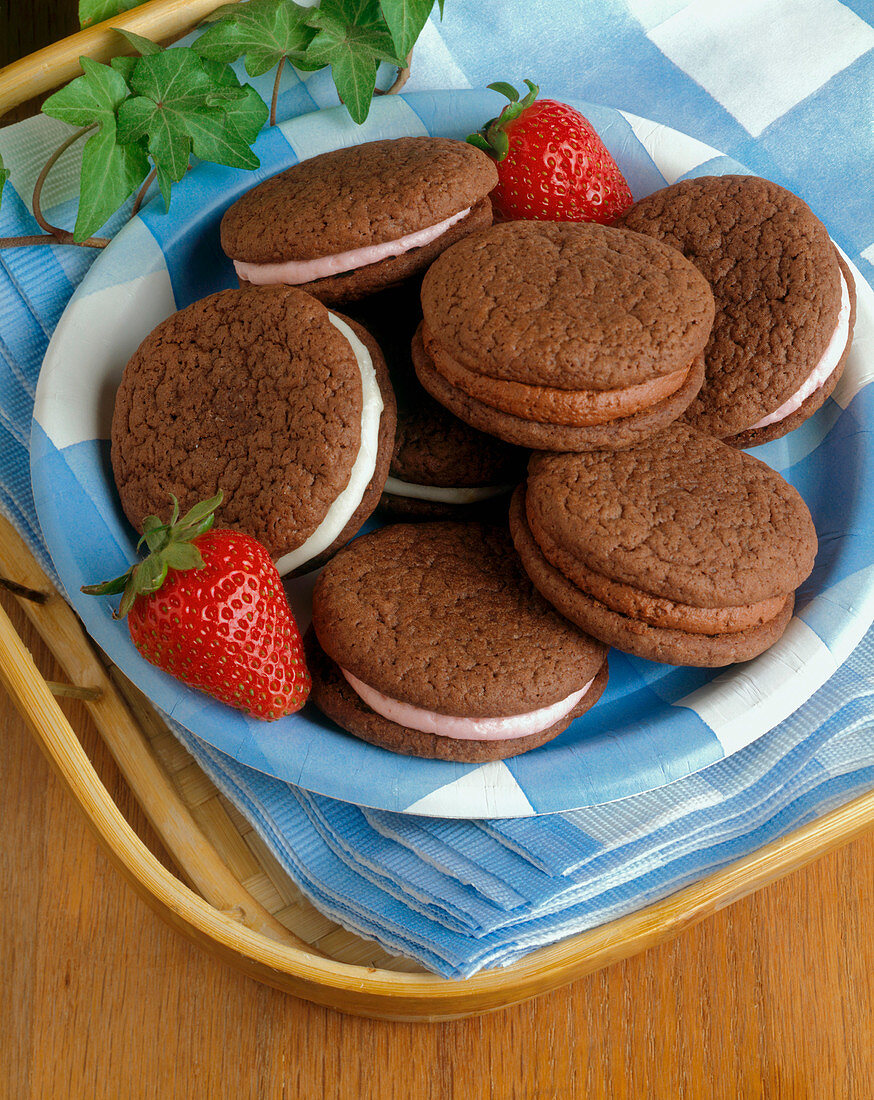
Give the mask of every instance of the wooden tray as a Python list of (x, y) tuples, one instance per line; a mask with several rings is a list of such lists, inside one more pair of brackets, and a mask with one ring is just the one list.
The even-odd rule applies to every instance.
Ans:
[(94, 689), (95, 699), (85, 702), (91, 717), (152, 826), (188, 880), (187, 886), (162, 865), (134, 832), (99, 779), (74, 732), (4, 611), (0, 610), (0, 678), (53, 767), (87, 817), (100, 842), (133, 887), (165, 920), (218, 956), (265, 983), (340, 1011), (397, 1020), (445, 1020), (491, 1011), (543, 993), (663, 941), (719, 909), (854, 838), (874, 823), (874, 792), (869, 793), (654, 905), (536, 952), (511, 967), (482, 973), (468, 980), (446, 980), (423, 972), (415, 963), (387, 955), (377, 946), (342, 929), (312, 907), (271, 855), (248, 823), (219, 793), (139, 693), (95, 651), (71, 608), (54, 591), (13, 527), (0, 516), (0, 574), (47, 596), (44, 603), (16, 597), (73, 684)]
[[(250, 825), (219, 793), (139, 693), (94, 649), (70, 607), (56, 594), (14, 528), (0, 516), (0, 574), (45, 598), (40, 602), (22, 595), (16, 597), (73, 684), (93, 690), (87, 709), (138, 802), (187, 881), (183, 882), (158, 861), (131, 827), (99, 779), (78, 738), (4, 611), (0, 607), (0, 679), (53, 767), (86, 816), (102, 846), (137, 892), (168, 922), (208, 950), (257, 979), (305, 999), (349, 1013), (396, 1020), (431, 1021), (452, 1019), (497, 1010), (553, 989), (663, 941), (732, 902), (856, 837), (874, 823), (874, 792), (865, 795), (668, 898), (631, 915), (537, 951), (510, 968), (484, 972), (466, 981), (441, 979), (343, 930), (313, 908), (270, 854)], [(77, 75), (80, 54), (105, 59), (121, 50), (111, 26), (122, 26), (157, 39), (172, 38), (218, 5), (219, 0), (152, 0), (148, 4), (32, 55), (0, 72), (0, 113)]]

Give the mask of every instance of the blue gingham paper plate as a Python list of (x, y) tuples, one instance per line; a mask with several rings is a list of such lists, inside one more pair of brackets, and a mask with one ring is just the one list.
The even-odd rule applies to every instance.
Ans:
[[(259, 723), (177, 683), (145, 662), (134, 649), (125, 626), (111, 619), (113, 601), (81, 596), (79, 586), (122, 573), (134, 556), (136, 537), (122, 514), (111, 475), (108, 444), (114, 395), (125, 363), (145, 335), (169, 314), (212, 292), (236, 285), (233, 268), (219, 247), (219, 222), (226, 207), (255, 183), (298, 161), (328, 150), (380, 138), (427, 134), (462, 138), (500, 110), (501, 98), (490, 92), (454, 91), (383, 97), (375, 101), (367, 124), (357, 128), (341, 107), (296, 117), (263, 132), (255, 145), (262, 167), (255, 174), (202, 163), (178, 186), (169, 215), (157, 198), (124, 228), (94, 263), (61, 318), (46, 354), (36, 397), (31, 453), (34, 494), (44, 535), (68, 595), (92, 636), (128, 676), (169, 716), (206, 742), (244, 764), (310, 791), (369, 807), (443, 817), (499, 818), (565, 811), (644, 793), (700, 770), (758, 739), (799, 707), (838, 668), (874, 620), (874, 486), (869, 408), (874, 367), (874, 296), (857, 271), (858, 315), (854, 349), (834, 395), (812, 419), (787, 437), (754, 451), (798, 488), (813, 513), (821, 543), (816, 568), (798, 596), (795, 616), (781, 641), (756, 660), (722, 670), (670, 668), (611, 651), (609, 687), (599, 704), (550, 744), (502, 763), (466, 765), (423, 760), (389, 753), (345, 734), (312, 708), (277, 723)], [(654, 122), (588, 103), (575, 103), (597, 128), (638, 198), (687, 176), (744, 172), (745, 168), (706, 145)], [(292, 604), (302, 629), (308, 625), (313, 575), (290, 584)]]

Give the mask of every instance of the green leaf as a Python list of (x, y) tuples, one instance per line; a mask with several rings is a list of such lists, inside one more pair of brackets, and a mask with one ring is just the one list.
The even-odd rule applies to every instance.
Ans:
[(383, 16), (391, 34), (398, 56), (404, 58), (410, 53), (424, 26), (433, 7), (434, 0), (379, 0)]
[(259, 76), (272, 68), (284, 57), (305, 52), (316, 31), (306, 23), (312, 11), (288, 0), (251, 0), (244, 4), (227, 6), (219, 10), (224, 16), (195, 41), (193, 48), (203, 57), (213, 60), (231, 62), (244, 55), (246, 72), (252, 76)]
[(194, 568), (203, 568), (204, 562), (201, 553), (192, 542), (171, 542), (164, 552), (164, 560), (169, 568), (179, 570), (186, 570)]
[[(269, 112), (267, 106), (251, 85), (240, 85), (235, 73), (228, 65), (207, 59), (202, 59), (202, 66), (217, 88), (227, 89), (226, 94), (234, 93), (233, 97), (222, 102), (222, 108), (226, 116), (246, 143), (252, 145), (266, 122)], [(211, 103), (216, 101), (216, 94), (209, 97)]]
[(159, 185), (167, 207), (169, 207), (172, 183), (181, 180), (187, 170), (191, 148), (191, 139), (181, 120), (179, 113), (170, 106), (158, 105), (153, 99), (146, 97), (136, 97), (125, 102), (119, 110), (119, 134), (123, 142), (134, 142), (139, 138), (147, 138), (148, 149), (156, 168)]
[(151, 550), (148, 556), (134, 565), (122, 576), (100, 584), (83, 586), (81, 590), (86, 594), (101, 595), (123, 594), (114, 618), (123, 618), (131, 609), (137, 595), (154, 593), (160, 589), (170, 569), (183, 570), (204, 567), (204, 561), (200, 551), (193, 543), (196, 538), (210, 529), (214, 521), (214, 513), (224, 497), (220, 489), (211, 499), (195, 504), (180, 520), (178, 499), (170, 493), (173, 506), (169, 522), (165, 524), (155, 515), (146, 517), (143, 522), (144, 533), (137, 546), (138, 551), (145, 541)]
[(75, 241), (84, 241), (94, 234), (126, 200), (148, 175), (149, 163), (144, 149), (137, 144), (119, 144), (114, 119), (102, 122), (96, 133), (89, 138), (84, 147), (82, 161), (79, 206), (73, 235)]
[(133, 575), (137, 592), (145, 594), (158, 591), (166, 578), (168, 567), (165, 555), (147, 557), (134, 568)]
[[(245, 94), (243, 98), (224, 106), (224, 111), (226, 116), (246, 143), (251, 146), (254, 142), (267, 120), (269, 113), (267, 106), (252, 86), (246, 85), (243, 89)], [(254, 167), (258, 167), (257, 157)]]
[(123, 591), (130, 577), (131, 570), (129, 570), (121, 576), (111, 580), (97, 584), (81, 586), (80, 591), (86, 594), (97, 595), (112, 595), (117, 594)]
[(220, 488), (213, 497), (196, 504), (184, 515), (179, 523), (179, 527), (199, 527), (207, 519), (214, 520), (214, 513), (222, 502), (224, 494)]
[(505, 131), (501, 129), (496, 129), (494, 133), (490, 134), (491, 144), (499, 162), (507, 156), (509, 150), (509, 138)]
[(78, 11), (80, 26), (84, 28), (113, 17), (121, 13), (129, 10), (141, 4), (144, 0), (79, 0)]
[(215, 115), (191, 115), (185, 124), (192, 139), (192, 148), (195, 155), (204, 160), (244, 169), (253, 169), (259, 167), (259, 160), (226, 114), (222, 113)]
[(124, 76), (114, 68), (96, 62), (84, 56), (79, 59), (84, 73), (44, 101), (42, 110), (45, 114), (76, 126), (90, 125), (95, 123), (114, 122), (116, 110), (129, 94), (129, 89)]
[(353, 120), (360, 125), (367, 117), (375, 88), (377, 66), (371, 57), (352, 50), (339, 56), (332, 65), (332, 76), (339, 95)]
[(2, 203), (2, 192), (6, 181), (10, 176), (10, 171), (5, 168), (2, 158), (0, 155), (0, 203)]
[(97, 124), (98, 130), (85, 144), (81, 169), (79, 206), (73, 240), (85, 241), (110, 217), (144, 179), (149, 170), (145, 149), (137, 144), (121, 145), (116, 123), (116, 111), (130, 94), (125, 77), (115, 68), (81, 57), (83, 74), (49, 98), (43, 106), (44, 113), (74, 125), (85, 126)]
[(519, 99), (519, 93), (515, 87), (506, 82), (499, 81), (490, 84), (486, 87), (503, 95), (512, 102), (517, 102)]
[(255, 168), (260, 163), (248, 147), (266, 118), (266, 107), (258, 108), (252, 99), (253, 89), (240, 87), (234, 78), (216, 70), (213, 63), (202, 61), (193, 49), (179, 47), (139, 59), (129, 82), (135, 95), (121, 104), (118, 111), (119, 137), (122, 142), (147, 141), (165, 203), (169, 206), (172, 184), (184, 177), (191, 152), (206, 159), (236, 167)]
[(128, 82), (137, 63), (137, 58), (125, 56), (119, 56), (111, 59), (110, 66), (124, 78), (126, 82)]
[(484, 137), (478, 133), (470, 134), (466, 139), (466, 141), (480, 149), (487, 154), (491, 155), (493, 151), (491, 147)]
[(162, 47), (158, 44), (149, 39), (122, 28), (113, 28), (127, 40), (129, 44), (135, 48), (141, 56), (146, 57), (162, 52)]
[(323, 58), (333, 66), (336, 54), (349, 51), (360, 55), (369, 54), (375, 62), (384, 61), (402, 67), (405, 59), (399, 56), (381, 11), (378, 0), (322, 0), (320, 7), (309, 10), (308, 23), (318, 28), (318, 33), (312, 41), (307, 52), (312, 61)]
[(170, 525), (163, 523), (158, 516), (150, 515), (143, 520), (143, 534), (137, 544), (138, 553), (145, 543), (151, 553), (163, 548), (169, 540)]
[(329, 63), (338, 93), (354, 121), (361, 123), (366, 119), (375, 87), (377, 64), (383, 60), (402, 68), (404, 60), (398, 57), (392, 37), (384, 20), (377, 0), (322, 0), (321, 7), (312, 10), (308, 21), (319, 29), (307, 51), (307, 61)]
[(147, 515), (143, 521), (142, 526), (145, 538), (152, 532), (159, 530), (168, 526), (156, 515)]

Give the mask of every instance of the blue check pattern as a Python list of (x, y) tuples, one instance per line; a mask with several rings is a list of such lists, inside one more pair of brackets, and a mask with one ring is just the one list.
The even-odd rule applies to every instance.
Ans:
[[(825, 812), (874, 785), (874, 633), (869, 633), (823, 688), (771, 733), (704, 770), (649, 792), (568, 813), (493, 820), (459, 821), (373, 810), (316, 795), (246, 767), (177, 726), (176, 734), (218, 786), (242, 810), (304, 892), (333, 920), (446, 976), (467, 976), (486, 966), (507, 965), (534, 948), (630, 911), (667, 894)], [(420, 41), (408, 90), (480, 87), (496, 79), (535, 79), (546, 94), (603, 103), (682, 130), (803, 196), (866, 278), (874, 278), (874, 136), (869, 117), (874, 74), (874, 8), (858, 0), (755, 0), (740, 7), (674, 0), (539, 3), (524, 9), (495, 0), (447, 3), (444, 22), (432, 16)], [(50, 335), (94, 256), (83, 249), (52, 247), (0, 251), (0, 503), (49, 572), (55, 575), (37, 522), (30, 482), (29, 439), (36, 379)], [(0, 131), (0, 152), (13, 172), (0, 209), (0, 235), (38, 232), (27, 203), (36, 173), (64, 127), (42, 117)], [(286, 73), (279, 109), (286, 120), (337, 103), (328, 75)], [(50, 221), (72, 224), (75, 149), (45, 195)], [(267, 96), (270, 77), (253, 81)], [(125, 218), (122, 214), (103, 231), (111, 234)]]

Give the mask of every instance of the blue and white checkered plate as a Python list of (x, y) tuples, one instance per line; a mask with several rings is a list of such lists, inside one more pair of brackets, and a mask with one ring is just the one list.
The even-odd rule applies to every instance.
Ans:
[[(262, 132), (255, 147), (262, 165), (256, 174), (200, 163), (177, 188), (169, 215), (158, 197), (125, 226), (92, 266), (64, 313), (48, 348), (37, 390), (31, 453), (34, 494), (43, 532), (68, 595), (93, 638), (158, 707), (197, 736), (245, 765), (317, 793), (375, 808), (457, 818), (493, 818), (566, 811), (652, 790), (706, 767), (766, 734), (810, 697), (841, 664), (874, 620), (874, 457), (869, 411), (874, 373), (874, 294), (857, 272), (858, 312), (855, 345), (838, 388), (818, 413), (794, 433), (753, 452), (797, 486), (813, 514), (821, 544), (814, 571), (799, 593), (795, 615), (781, 641), (752, 662), (722, 670), (672, 668), (612, 652), (610, 683), (601, 701), (552, 743), (507, 761), (474, 766), (422, 760), (378, 749), (339, 730), (313, 708), (276, 723), (260, 723), (181, 685), (140, 658), (124, 625), (112, 619), (112, 601), (80, 595), (79, 586), (122, 573), (134, 556), (136, 537), (122, 514), (111, 475), (108, 444), (113, 401), (124, 365), (145, 335), (167, 315), (216, 290), (237, 285), (232, 266), (219, 249), (219, 221), (228, 205), (257, 182), (298, 161), (331, 149), (379, 138), (429, 134), (463, 138), (500, 109), (500, 96), (484, 91), (453, 91), (377, 98), (365, 126), (356, 127), (341, 107), (300, 116)], [(712, 148), (662, 125), (607, 108), (577, 103), (597, 128), (638, 198), (682, 177), (743, 172), (747, 169)], [(291, 584), (292, 605), (303, 630), (308, 623), (313, 575)]]

